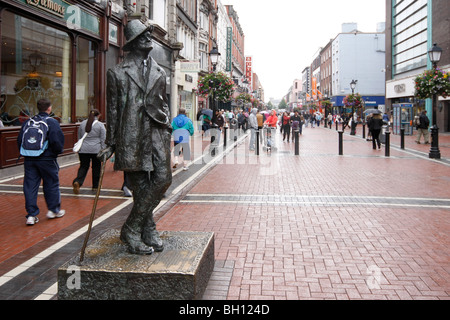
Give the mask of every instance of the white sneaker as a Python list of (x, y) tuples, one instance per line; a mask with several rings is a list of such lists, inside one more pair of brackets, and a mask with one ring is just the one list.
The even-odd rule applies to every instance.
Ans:
[(187, 171), (188, 169), (188, 167), (184, 166), (183, 169), (183, 171)]
[(132, 197), (132, 193), (125, 185), (123, 188), (124, 196), (127, 197)]
[(31, 225), (29, 226), (36, 224), (38, 221), (39, 223), (39, 221), (38, 217), (30, 216), (27, 218), (26, 225)]
[(65, 210), (61, 210), (57, 213), (55, 213), (50, 210), (49, 210), (47, 214), (47, 217), (50, 219), (63, 217), (65, 214)]

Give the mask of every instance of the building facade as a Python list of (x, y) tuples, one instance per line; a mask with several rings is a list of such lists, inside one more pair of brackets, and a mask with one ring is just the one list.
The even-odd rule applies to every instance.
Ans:
[(365, 106), (370, 108), (377, 107), (384, 110), (385, 100), (384, 61), (385, 61), (385, 41), (384, 24), (379, 24), (377, 32), (362, 33), (357, 30), (357, 24), (351, 24), (343, 24), (343, 31), (332, 40), (331, 48), (332, 52), (332, 60), (331, 73), (332, 71), (331, 101), (334, 107), (343, 107), (343, 98), (347, 95), (353, 93), (350, 84), (353, 80), (357, 80), (357, 85), (354, 92), (361, 94), (365, 102)]
[(87, 118), (89, 110), (96, 108), (105, 116), (106, 86), (106, 70), (118, 63), (123, 55), (122, 47), (124, 43), (123, 28), (126, 23), (126, 10), (122, 1), (66, 1), (56, 0), (50, 1), (0, 0), (0, 25), (1, 47), (0, 78), (1, 88), (0, 111), (3, 123), (7, 126), (0, 133), (0, 167), (15, 165), (18, 157), (18, 152), (15, 142), (21, 123), (31, 116), (37, 113), (36, 102), (43, 97), (51, 99), (53, 106), (53, 117), (60, 121), (65, 137), (64, 153), (71, 153), (73, 145), (77, 140), (77, 127), (75, 123)]
[[(450, 15), (450, 7), (447, 0), (416, 0), (410, 1), (386, 0), (386, 63), (385, 67), (386, 93), (386, 104), (389, 111), (403, 106), (412, 108), (412, 113), (408, 115), (411, 118), (422, 110), (427, 110), (428, 117), (432, 120), (432, 99), (420, 100), (414, 97), (414, 78), (425, 70), (433, 68), (428, 56), (428, 50), (436, 43), (443, 51), (438, 67), (446, 71), (450, 71), (450, 23), (448, 19)], [(438, 97), (438, 101), (436, 119), (440, 132), (450, 132), (450, 98)]]

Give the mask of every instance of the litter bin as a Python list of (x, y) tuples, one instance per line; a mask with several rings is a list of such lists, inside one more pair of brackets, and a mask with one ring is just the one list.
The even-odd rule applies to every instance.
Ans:
[(386, 134), (385, 134), (388, 130), (388, 125), (383, 125), (379, 136), (380, 142), (383, 144), (385, 144), (386, 138)]

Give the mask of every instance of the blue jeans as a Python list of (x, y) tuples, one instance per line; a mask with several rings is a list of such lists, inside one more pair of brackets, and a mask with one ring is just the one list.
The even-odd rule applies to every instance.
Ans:
[(59, 166), (56, 159), (42, 160), (38, 160), (26, 158), (24, 164), (24, 175), (23, 190), (25, 198), (25, 206), (27, 213), (26, 217), (38, 215), (40, 211), (37, 205), (37, 199), (39, 187), (42, 179), (43, 183), (43, 191), (48, 210), (57, 213), (60, 211), (61, 201), (59, 179)]

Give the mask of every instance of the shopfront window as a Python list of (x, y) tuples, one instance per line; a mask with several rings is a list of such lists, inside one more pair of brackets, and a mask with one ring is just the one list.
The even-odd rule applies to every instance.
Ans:
[(77, 60), (76, 83), (76, 121), (81, 121), (87, 118), (89, 111), (96, 108), (95, 89), (95, 43), (83, 38), (78, 38), (77, 49)]
[(41, 98), (49, 98), (53, 103), (52, 116), (62, 123), (70, 123), (70, 92), (71, 74), (70, 70), (71, 60), (71, 41), (67, 33), (43, 24), (15, 14), (10, 12), (3, 12), (2, 18), (1, 51), (1, 81), (0, 112), (2, 120), (5, 125), (20, 125), (29, 117), (38, 113), (36, 106), (37, 101)]

